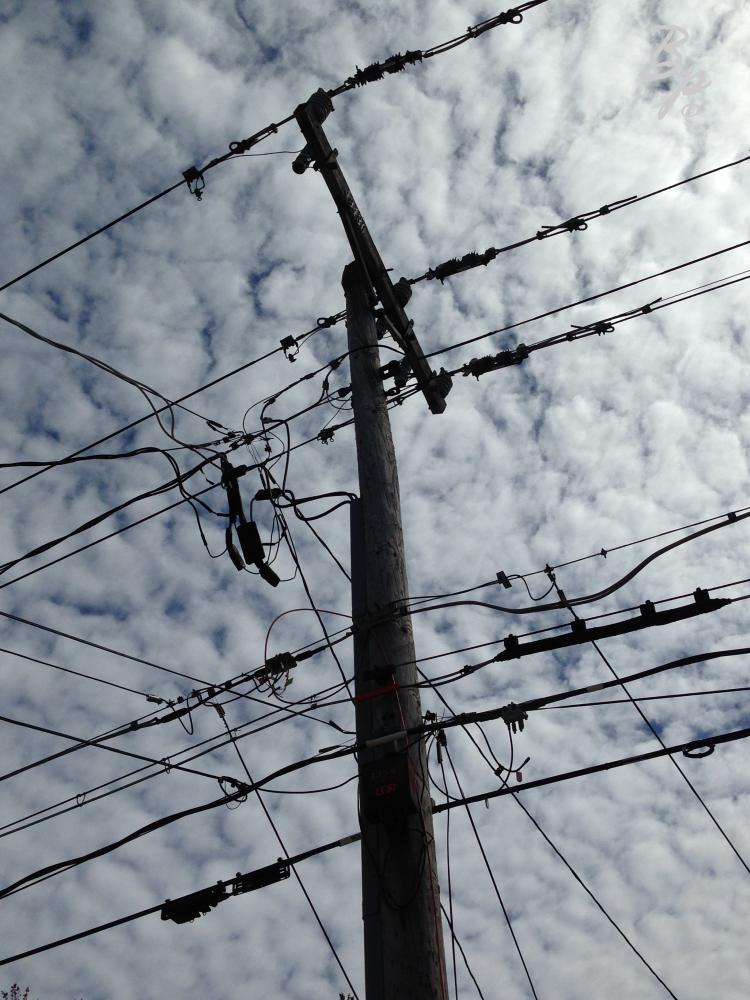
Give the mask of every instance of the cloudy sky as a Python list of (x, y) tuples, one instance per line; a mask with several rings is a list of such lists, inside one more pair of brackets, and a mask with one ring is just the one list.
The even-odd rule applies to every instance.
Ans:
[[(325, 128), (392, 277), (415, 277), (449, 258), (531, 237), (542, 227), (745, 157), (750, 17), (742, 0), (548, 0), (516, 25), (498, 28), (444, 55), (337, 98)], [(444, 415), (432, 415), (419, 395), (393, 411), (411, 595), (446, 594), (507, 574), (524, 574), (748, 506), (750, 344), (745, 331), (747, 286), (742, 282), (623, 324), (612, 333), (540, 351), (519, 367), (455, 381)], [(376, 59), (451, 39), (498, 10), (458, 2), (277, 3), (254, 0), (123, 0), (111, 3), (5, 0), (0, 15), (3, 164), (1, 284), (175, 182), (190, 165), (200, 165)], [(287, 154), (230, 160), (208, 174), (201, 202), (182, 187), (122, 224), (2, 292), (0, 312), (43, 335), (94, 357), (174, 399), (270, 351), (343, 308), (341, 273), (351, 256), (338, 216), (318, 173), (294, 174)], [(268, 641), (269, 654), (320, 643), (323, 634), (298, 576), (275, 589), (222, 558), (210, 559), (187, 504), (48, 567), (47, 563), (180, 499), (175, 491), (142, 502), (0, 576), (0, 611), (130, 655), (131, 660), (3, 616), (0, 623), (3, 717), (88, 739), (155, 711), (146, 694), (169, 700), (260, 666), (269, 625), (283, 612)], [(679, 1000), (747, 997), (750, 875), (669, 760), (661, 760), (523, 793), (518, 798)], [(180, 926), (153, 916), (1, 969), (0, 988), (27, 982), (40, 1000), (155, 998), (337, 998), (347, 985), (294, 879), (229, 901), (201, 920)], [(425, 352), (441, 349), (747, 240), (747, 162), (590, 222), (588, 230), (533, 243), (461, 276), (416, 284), (408, 311)], [(281, 850), (256, 799), (186, 819), (0, 902), (2, 958), (275, 861)], [(221, 745), (184, 773), (130, 758), (87, 748), (2, 780), (2, 883), (104, 845), (158, 818), (218, 797), (216, 775), (245, 776), (234, 748)], [(643, 1000), (669, 995), (609, 924), (515, 802), (507, 797), (472, 810), (539, 998)], [(1, 462), (52, 461), (73, 453), (149, 412), (140, 392), (109, 374), (2, 321)], [(8, 563), (173, 476), (163, 454), (55, 467), (16, 487), (28, 469), (0, 469), (2, 550)], [(450, 842), (456, 930), (485, 997), (522, 998), (532, 995), (464, 811), (435, 818), (443, 901), (447, 906), (446, 849)], [(535, 712), (514, 747), (525, 781), (658, 747), (632, 703)], [(175, 437), (193, 446), (242, 429), (246, 410), (347, 350), (342, 323), (309, 338), (292, 366), (281, 352), (188, 401), (198, 415), (177, 410)], [(748, 577), (748, 527), (740, 521), (664, 555), (611, 596), (578, 609), (586, 617), (688, 594)], [(536, 323), (440, 354), (432, 363), (456, 369), (472, 358), (547, 337), (750, 269), (744, 247)], [(612, 677), (596, 650), (586, 645), (493, 665), (442, 690), (453, 711), (491, 708)], [(498, 651), (450, 652), (571, 621), (564, 610), (522, 617), (461, 605), (414, 616), (417, 651), (431, 677)], [(745, 602), (706, 616), (601, 642), (600, 648), (621, 675), (691, 654), (750, 645)], [(298, 868), (358, 995), (364, 998), (358, 848), (354, 845), (306, 862)], [(680, 763), (738, 853), (750, 864), (746, 743)], [(353, 728), (353, 710), (345, 703), (296, 721), (278, 710), (264, 721), (279, 723), (238, 743), (255, 777), (342, 740), (326, 721)], [(315, 795), (264, 795), (290, 854), (357, 830), (355, 784)], [(668, 745), (750, 725), (743, 692), (643, 701), (641, 707)], [(288, 486), (299, 496), (358, 489), (352, 428), (291, 453)], [(311, 532), (290, 516), (290, 529), (316, 606), (343, 615), (351, 611), (348, 580)], [(186, 733), (177, 721), (112, 742), (128, 752), (180, 762), (194, 744), (226, 733), (212, 708), (197, 707)], [(634, 696), (699, 692), (750, 685), (742, 656), (696, 664), (631, 686)], [(601, 591), (664, 542), (650, 541), (557, 572), (568, 597)], [(71, 745), (70, 741), (3, 722), (0, 736), (4, 775)], [(448, 746), (467, 794), (497, 788), (498, 781), (462, 730), (450, 730)], [(330, 654), (301, 663), (285, 696), (301, 699), (336, 684), (340, 674)], [(320, 789), (353, 776), (347, 757), (275, 782), (276, 790)], [(176, 446), (151, 419), (99, 447), (101, 453)], [(313, 525), (346, 569), (349, 564), (348, 514), (345, 506)], [(285, 393), (266, 413), (283, 418), (320, 399), (322, 374)], [(327, 403), (290, 424), (293, 445), (348, 417)], [(232, 728), (273, 713), (279, 703), (267, 694), (226, 705)], [(521, 608), (532, 602), (519, 581), (469, 596)], [(294, 121), (253, 152), (301, 149)], [(223, 550), (225, 519), (202, 512), (210, 552)], [(500, 760), (508, 762), (507, 728), (494, 722), (485, 731)], [(478, 995), (459, 957), (459, 996)], [(254, 508), (265, 541), (272, 527), (267, 503)], [(273, 568), (290, 578), (295, 569), (283, 545)], [(246, 505), (261, 483), (253, 473), (240, 481)], [(750, 594), (750, 581), (715, 592), (733, 598)], [(185, 449), (171, 453), (185, 471), (199, 460)], [(330, 377), (332, 389), (349, 384), (346, 363)], [(218, 488), (203, 499), (221, 513), (226, 501)], [(527, 579), (534, 598), (548, 586), (540, 574)], [(340, 644), (341, 667), (351, 674), (350, 643)], [(91, 676), (80, 677), (22, 658), (21, 654)], [(671, 38), (671, 76), (658, 51)], [(423, 708), (448, 712), (429, 690)], [(239, 448), (236, 463), (256, 461), (250, 448)], [(259, 430), (259, 405), (243, 426)], [(324, 614), (331, 632), (348, 620)]]

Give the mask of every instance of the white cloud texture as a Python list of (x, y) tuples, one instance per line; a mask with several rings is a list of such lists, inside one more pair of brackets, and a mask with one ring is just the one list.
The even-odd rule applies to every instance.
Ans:
[[(460, 48), (335, 99), (326, 130), (392, 277), (413, 277), (449, 258), (511, 243), (580, 214), (746, 156), (748, 11), (729, 0), (604, 3), (552, 0)], [(393, 410), (411, 594), (438, 594), (559, 563), (748, 505), (746, 285), (740, 283), (618, 326), (614, 332), (538, 352), (521, 366), (454, 381), (445, 415), (433, 416), (419, 395)], [(456, 36), (497, 11), (459, 3), (236, 3), (134, 0), (111, 3), (5, 3), (0, 44), (3, 149), (2, 283), (166, 187), (197, 166), (375, 60)], [(289, 154), (231, 160), (208, 173), (201, 203), (182, 188), (2, 293), (0, 311), (175, 398), (277, 347), (343, 308), (341, 273), (351, 256), (339, 218), (318, 172), (294, 175)], [(133, 661), (6, 618), (0, 620), (3, 716), (88, 739), (153, 710), (143, 694), (173, 698), (260, 666), (268, 628), (277, 614), (309, 605), (299, 577), (275, 589), (207, 554), (186, 504), (14, 583), (28, 571), (179, 499), (175, 491), (149, 500), (0, 576), (0, 610), (132, 655)], [(745, 998), (750, 980), (744, 928), (750, 915), (750, 877), (669, 760), (661, 760), (523, 793), (523, 803), (678, 998)], [(3, 983), (28, 982), (41, 1000), (181, 997), (336, 998), (348, 989), (294, 879), (227, 902), (194, 924), (161, 922), (158, 914), (4, 968)], [(462, 276), (416, 284), (408, 312), (427, 353), (744, 241), (748, 230), (747, 162), (590, 222), (588, 231), (535, 242)], [(274, 861), (280, 849), (256, 800), (196, 815), (2, 901), (2, 958)], [(472, 810), (540, 998), (637, 1000), (666, 995), (513, 802), (505, 797)], [(94, 801), (140, 761), (87, 748), (2, 781), (2, 886), (41, 866), (96, 849), (155, 819), (219, 796), (215, 779), (173, 770)], [(61, 458), (148, 412), (137, 390), (2, 323), (3, 387), (0, 416), (3, 463)], [(0, 546), (7, 562), (173, 476), (163, 456), (149, 454), (120, 461), (60, 466), (10, 490), (25, 470), (1, 470)], [(454, 809), (449, 830), (456, 928), (485, 997), (527, 997), (529, 988), (464, 813)], [(657, 747), (630, 703), (534, 712), (514, 748), (526, 781)], [(742, 521), (665, 554), (613, 595), (579, 610), (586, 617), (744, 579), (749, 533)], [(176, 411), (179, 440), (197, 444), (221, 437), (203, 418), (240, 430), (246, 409), (346, 350), (342, 323), (309, 339), (293, 366), (280, 353), (188, 401), (201, 416)], [(434, 358), (448, 368), (692, 289), (749, 268), (745, 247), (633, 288)], [(442, 690), (454, 710), (480, 710), (610, 678), (595, 650), (585, 645), (490, 666)], [(745, 605), (741, 600), (711, 615), (602, 641), (601, 648), (621, 675), (693, 653), (749, 645)], [(311, 860), (298, 868), (360, 996), (364, 997), (358, 848), (354, 845)], [(562, 611), (520, 618), (462, 605), (414, 617), (418, 656), (426, 657), (568, 622)], [(676, 758), (744, 859), (750, 860), (745, 743), (735, 743), (700, 761)], [(317, 795), (264, 796), (291, 854), (356, 831), (356, 784)], [(251, 735), (238, 744), (256, 777), (340, 740), (326, 719), (351, 729), (354, 712), (346, 704)], [(640, 703), (668, 745), (748, 725), (745, 692)], [(292, 452), (288, 484), (300, 496), (357, 488), (353, 432)], [(639, 697), (746, 686), (745, 657), (709, 661), (630, 686)], [(203, 706), (183, 733), (176, 721), (116, 740), (114, 746), (161, 760), (223, 732), (217, 713)], [(349, 613), (349, 583), (304, 524), (289, 522), (317, 607)], [(683, 29), (682, 62), (710, 82), (658, 116), (671, 91), (643, 80), (669, 24)], [(600, 591), (667, 539), (617, 551), (557, 571), (568, 596)], [(0, 728), (3, 774), (65, 748), (67, 741), (5, 723)], [(448, 743), (467, 795), (495, 788), (498, 782), (461, 730), (451, 730)], [(269, 654), (322, 641), (315, 615), (296, 611), (273, 625)], [(333, 658), (322, 653), (298, 666), (286, 697), (303, 698), (339, 680)], [(347, 758), (293, 774), (277, 788), (312, 789), (344, 782), (356, 766)], [(152, 419), (101, 446), (103, 452), (172, 445)], [(348, 514), (345, 506), (314, 525), (348, 569)], [(268, 414), (284, 418), (318, 399), (322, 375), (282, 395)], [(293, 445), (348, 417), (325, 406), (290, 424)], [(213, 775), (244, 776), (231, 745), (190, 765)], [(495, 654), (490, 647), (422, 663), (432, 677)], [(293, 122), (252, 151), (297, 150), (304, 144)], [(479, 599), (525, 607), (530, 599), (517, 580), (511, 588), (478, 592)], [(135, 689), (134, 694), (18, 658), (19, 652)], [(273, 709), (240, 700), (226, 710), (234, 728)], [(435, 818), (440, 878), (447, 906), (445, 815)], [(507, 763), (507, 728), (499, 721), (485, 729), (496, 753)], [(224, 521), (204, 514), (210, 550), (222, 550)], [(252, 474), (241, 480), (246, 504), (261, 483)], [(283, 547), (275, 568), (286, 578), (294, 569)], [(346, 362), (330, 379), (333, 389), (349, 382)], [(460, 996), (474, 990), (459, 957)], [(271, 516), (259, 503), (255, 513), (267, 538)], [(548, 586), (543, 574), (527, 580), (535, 597)], [(181, 671), (197, 681), (158, 671), (143, 660)], [(717, 593), (743, 598), (747, 582)], [(445, 711), (429, 691), (422, 707)], [(350, 674), (350, 646), (336, 648)], [(204, 498), (223, 511), (221, 490)], [(258, 430), (257, 405), (245, 427)]]

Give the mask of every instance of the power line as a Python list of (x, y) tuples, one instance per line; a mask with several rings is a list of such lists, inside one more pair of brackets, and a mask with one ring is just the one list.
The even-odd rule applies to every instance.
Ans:
[(102, 678), (53, 663), (49, 661), (39, 659), (17, 651), (4, 648), (0, 648), (0, 652), (8, 655), (13, 656), (44, 666), (118, 689), (126, 692), (135, 694), (151, 702), (167, 703), (165, 699), (143, 691)]
[(483, 253), (469, 252), (459, 259), (453, 258), (432, 268), (415, 278), (407, 279), (411, 286), (424, 280), (438, 279), (443, 283), (446, 278), (481, 266), (485, 266), (502, 254), (554, 236), (584, 231), (588, 228), (589, 222), (651, 198), (702, 178), (748, 161), (750, 155), (668, 185), (641, 196), (632, 196), (617, 200), (598, 209), (577, 214), (568, 220), (551, 226), (542, 226), (533, 236), (519, 240), (500, 248), (490, 247)]
[(652, 274), (578, 300), (545, 312), (474, 337), (463, 340), (425, 355), (426, 358), (434, 357), (478, 341), (528, 324), (546, 318), (575, 307), (635, 286), (642, 283), (680, 270), (691, 265), (702, 262), (743, 247), (750, 244), (750, 239)]
[(683, 692), (675, 692), (657, 695), (653, 695), (630, 698), (597, 700), (577, 703), (546, 706), (539, 710), (549, 710), (559, 708), (578, 708), (617, 704), (629, 704), (631, 700), (637, 703), (649, 701), (670, 700), (691, 697), (707, 696), (720, 694), (739, 693), (750, 691), (750, 686)]
[[(225, 162), (246, 153), (251, 148), (278, 131), (280, 127), (294, 120), (295, 116), (293, 112), (278, 122), (267, 125), (246, 139), (231, 142), (227, 153), (214, 158), (200, 168), (193, 166), (183, 172), (183, 179), (158, 193), (126, 212), (8, 281), (0, 287), (0, 292), (5, 290), (146, 208), (185, 184), (190, 192), (201, 200), (205, 182), (204, 176), (208, 171)], [(359, 69), (341, 85), (327, 92), (329, 98), (383, 78), (384, 75), (401, 71), (409, 64), (444, 53), (500, 25), (521, 23), (525, 11), (549, 0), (530, 0), (519, 6), (467, 29), (465, 34), (425, 50), (407, 52), (404, 56), (397, 54), (382, 63), (376, 63), (363, 69)]]
[[(294, 865), (276, 824), (266, 806), (257, 786), (254, 790), (259, 803), (290, 866), (331, 952), (356, 1000), (358, 1000), (358, 996), (349, 976), (313, 902), (301, 878)], [(253, 784), (253, 778), (226, 719), (225, 710), (219, 706), (215, 706), (250, 783)]]
[[(593, 900), (597, 906), (647, 968), (651, 972), (670, 994), (676, 1000), (673, 994), (625, 933), (614, 920), (589, 887), (574, 870), (560, 850), (542, 829), (540, 825), (522, 803), (518, 797), (513, 794), (513, 800), (526, 814), (529, 819), (548, 844), (562, 861), (576, 880)], [(435, 693), (454, 718), (459, 717), (439, 690), (434, 690)], [(486, 757), (476, 743), (465, 723), (461, 726), (486, 762)], [(446, 799), (453, 798), (448, 795), (443, 766), (441, 762), (445, 787), (444, 792)], [(494, 774), (500, 773), (487, 762)], [(480, 732), (484, 733), (481, 727), (477, 724)], [(450, 816), (450, 811), (446, 815), (446, 821)], [(514, 742), (511, 735), (511, 748)], [(511, 766), (513, 762), (511, 749)]]
[(491, 867), (468, 803), (465, 799), (463, 790), (446, 743), (443, 748), (448, 760), (455, 780), (461, 796), (482, 858), (502, 911), (531, 990), (533, 997), (537, 1000), (537, 994), (526, 962), (518, 940)]
[(578, 874), (555, 844), (547, 835), (537, 821), (518, 797), (514, 795), (514, 800), (553, 851), (558, 856), (574, 879), (584, 890), (607, 920), (619, 934), (628, 946), (673, 999), (677, 1000), (676, 996), (619, 925), (604, 907), (594, 893)]
[[(169, 403), (127, 424), (72, 453), (64, 458), (49, 464), (48, 468), (54, 468), (59, 464), (68, 463), (78, 456), (117, 436), (130, 430), (173, 406), (179, 405), (186, 400), (267, 359), (286, 350), (282, 345), (216, 378)], [(319, 331), (340, 321), (344, 314), (337, 314), (336, 316), (319, 318), (316, 327), (292, 339), (295, 345), (300, 345), (311, 336)], [(0, 489), (0, 495), (42, 474), (48, 469), (41, 469)]]
[[(0, 722), (41, 733), (72, 741), (76, 744), (67, 750), (75, 750), (87, 747), (91, 747), (146, 762), (163, 766), (163, 762), (152, 757), (108, 745), (97, 740), (87, 740), (67, 733), (0, 715)], [(236, 787), (242, 784), (226, 776), (213, 774), (173, 763), (172, 767), (176, 770), (218, 781), (223, 781)], [(4, 774), (0, 774), (0, 783), (25, 772), (36, 764), (22, 766)]]
[(437, 805), (432, 811), (436, 814), (461, 805), (477, 803), (508, 794), (516, 794), (532, 788), (541, 787), (574, 779), (583, 776), (664, 757), (676, 753), (681, 753), (689, 757), (702, 757), (710, 755), (718, 745), (750, 738), (750, 728), (708, 736), (704, 738), (593, 765), (498, 789)]
[[(738, 523), (750, 517), (750, 509), (738, 514), (729, 520), (703, 527), (654, 551), (611, 585), (595, 593), (567, 600), (570, 606), (578, 606), (599, 601), (619, 590), (659, 557), (689, 542), (722, 529), (732, 524)], [(436, 605), (409, 607), (407, 613), (415, 614), (457, 606), (476, 606), (516, 615), (534, 614), (551, 610), (563, 610), (566, 606), (561, 601), (557, 601), (518, 608), (473, 600), (451, 601)]]
[[(721, 825), (708, 805), (674, 757), (669, 756), (669, 759), (706, 813), (719, 833), (735, 855), (746, 872), (750, 876), (750, 867), (732, 840)], [(624, 682), (620, 681), (617, 673), (596, 642), (593, 642), (594, 648), (633, 705), (641, 718), (661, 747), (665, 749), (666, 745), (658, 732), (641, 708), (632, 697)]]
[[(168, 915), (170, 911), (169, 904), (186, 902), (186, 896), (174, 901), (170, 900), (131, 914), (88, 929), (55, 941), (0, 960), (0, 965), (5, 965), (73, 942), (100, 933), (105, 930), (136, 920), (161, 910), (163, 919), (169, 919)], [(233, 894), (251, 890), (242, 888), (243, 883), (253, 887), (254, 877), (266, 873), (270, 865), (265, 868), (226, 880), (190, 895), (187, 899), (193, 898), (194, 906), (205, 900), (206, 904), (212, 898), (209, 894), (219, 886), (224, 888), (233, 887)], [(338, 847), (344, 846), (360, 841), (360, 834), (356, 833), (288, 858), (288, 864), (291, 866)], [(201, 911), (208, 912), (210, 905)], [(220, 900), (216, 897), (213, 906)]]

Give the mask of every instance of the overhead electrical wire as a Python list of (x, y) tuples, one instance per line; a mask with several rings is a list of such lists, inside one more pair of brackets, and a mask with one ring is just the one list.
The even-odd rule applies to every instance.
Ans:
[[(0, 959), (0, 966), (5, 965), (73, 942), (160, 911), (165, 914), (165, 909), (172, 900), (166, 900), (165, 902), (91, 928), (9, 957)], [(292, 866), (310, 858), (326, 852), (335, 848), (358, 842), (361, 834), (356, 833), (313, 849), (303, 852), (288, 859), (288, 864)], [(239, 879), (246, 878), (263, 873), (267, 869), (260, 869), (259, 872), (248, 873), (244, 876), (240, 874), (234, 878), (218, 882), (202, 892), (207, 894), (217, 886), (228, 888), (234, 887)], [(245, 890), (235, 889), (235, 892)]]
[[(744, 693), (750, 691), (750, 687), (746, 686), (692, 691), (684, 691), (633, 697), (632, 701), (638, 703), (649, 701), (672, 700), (690, 697), (701, 697), (720, 694), (729, 694)], [(629, 704), (631, 701), (630, 697), (620, 699), (599, 699), (576, 703), (545, 706), (541, 710), (552, 710), (560, 708), (580, 708), (619, 704)]]
[[(671, 755), (669, 759), (709, 818), (718, 832), (734, 854), (748, 875), (750, 875), (750, 867), (741, 853), (700, 793), (675, 758)], [(597, 643), (593, 642), (594, 648), (634, 707), (644, 723), (662, 748), (666, 750), (666, 745), (662, 737), (639, 705), (632, 697), (624, 681), (620, 679), (614, 668)]]
[(533, 236), (521, 239), (500, 248), (491, 247), (482, 253), (470, 252), (459, 259), (454, 258), (432, 268), (415, 278), (407, 279), (409, 284), (413, 285), (424, 280), (438, 279), (443, 283), (446, 278), (481, 266), (485, 266), (502, 254), (554, 236), (579, 232), (586, 230), (590, 221), (608, 215), (705, 177), (749, 161), (750, 155), (741, 158), (681, 180), (640, 196), (632, 196), (616, 200), (598, 209), (577, 214), (566, 221), (549, 226), (542, 226)]
[(161, 702), (166, 704), (166, 700), (152, 694), (112, 681), (41, 659), (17, 651), (4, 648), (0, 648), (0, 653), (20, 658), (36, 664), (102, 684), (145, 698), (152, 702)]
[[(698, 538), (705, 536), (730, 525), (739, 523), (750, 517), (750, 509), (731, 519), (703, 527), (654, 551), (612, 584), (595, 593), (568, 599), (566, 603), (573, 607), (599, 601), (611, 595), (631, 581), (649, 565), (661, 556)], [(516, 608), (509, 606), (473, 600), (446, 601), (437, 605), (421, 605), (417, 607), (409, 607), (403, 613), (416, 614), (458, 606), (477, 606), (513, 615), (535, 614), (552, 610), (563, 610), (567, 606), (561, 600)], [(399, 602), (400, 607), (394, 610), (394, 614), (398, 616), (399, 611), (403, 609), (403, 602)]]
[(678, 1000), (671, 989), (606, 909), (594, 893), (579, 875), (556, 845), (548, 836), (537, 821), (523, 803), (519, 797), (514, 796), (514, 801), (522, 810), (535, 828), (565, 866), (572, 877), (584, 890), (606, 919), (653, 976), (673, 999)]
[[(663, 980), (606, 909), (594, 893), (573, 868), (557, 846), (543, 830), (541, 826), (517, 796), (513, 795), (513, 800), (523, 811), (546, 842), (560, 859), (571, 874), (589, 896), (608, 921), (617, 931), (626, 943), (648, 970), (675, 1000), (678, 1000)], [(439, 690), (434, 692), (454, 718), (458, 717), (454, 710)], [(463, 724), (461, 728), (470, 738), (475, 746), (479, 749), (470, 732), (467, 725)], [(487, 760), (484, 754), (480, 750), (480, 755), (484, 758), (493, 773), (498, 773)], [(446, 797), (458, 801), (447, 794), (447, 784), (444, 790)], [(447, 812), (446, 821), (450, 816), (450, 812)]]
[[(496, 880), (468, 803), (464, 802), (467, 815), (481, 855), (510, 933), (534, 999), (537, 1000), (537, 994), (522, 950)], [(448, 750), (447, 741), (443, 749), (447, 757), (457, 786), (462, 798), (465, 798), (463, 789), (451, 756)]]
[(650, 280), (670, 274), (697, 263), (705, 261), (740, 248), (750, 245), (750, 239), (690, 260), (663, 270), (623, 284), (615, 287), (555, 308), (525, 319), (455, 343), (425, 355), (426, 358), (435, 357), (467, 345), (520, 327), (558, 314), (569, 309), (579, 306), (630, 288)]
[(696, 297), (713, 292), (750, 279), (750, 269), (730, 276), (667, 297), (666, 299), (659, 298), (640, 307), (610, 316), (603, 320), (596, 321), (583, 326), (575, 326), (571, 330), (500, 352), (496, 355), (478, 359), (473, 359), (461, 366), (448, 372), (451, 377), (461, 372), (464, 376), (473, 375), (478, 378), (489, 371), (520, 364), (535, 352), (592, 337), (614, 332), (615, 327), (634, 320), (644, 315), (677, 305)]
[[(185, 184), (188, 190), (200, 201), (205, 187), (205, 174), (221, 164), (248, 153), (250, 149), (278, 131), (284, 125), (294, 121), (295, 115), (291, 113), (278, 122), (269, 124), (245, 139), (231, 142), (227, 153), (213, 158), (200, 168), (194, 166), (183, 172), (183, 179), (159, 192), (138, 205), (1, 285), (0, 292), (5, 290), (153, 204)], [(469, 28), (465, 34), (425, 50), (412, 50), (403, 56), (399, 53), (380, 63), (373, 64), (347, 78), (343, 84), (326, 92), (330, 98), (381, 79), (384, 75), (399, 72), (410, 64), (442, 54), (475, 38), (498, 26), (521, 23), (524, 12), (549, 1), (545, 0), (527, 0), (529, 1)]]
[[(355, 989), (317, 909), (293, 862), (276, 824), (263, 799), (260, 791), (256, 786), (254, 790), (258, 801), (267, 819), (302, 892), (334, 958), (356, 1000), (358, 996)], [(254, 784), (253, 777), (241, 752), (227, 720), (225, 711), (222, 707), (215, 706), (250, 783)]]
[[(57, 730), (5, 716), (0, 714), (0, 722), (14, 726), (72, 741), (76, 744), (72, 749), (76, 749), (89, 747), (102, 750), (111, 753), (154, 764), (163, 766), (163, 762), (152, 757), (112, 746), (97, 740), (88, 740)], [(170, 764), (172, 769), (217, 781), (220, 779), (236, 786), (240, 783), (226, 776), (214, 774), (177, 764)], [(26, 772), (29, 767), (21, 766), (0, 775), (0, 782), (4, 781)]]
[[(49, 865), (28, 874), (0, 890), (0, 900), (30, 886), (112, 852), (122, 846), (184, 818), (218, 808), (234, 802), (279, 778), (307, 767), (351, 756), (367, 746), (367, 742), (328, 750), (283, 766), (235, 792), (196, 806), (190, 807), (152, 821), (116, 841), (79, 856)], [(750, 738), (750, 727), (729, 732), (707, 735), (699, 739), (585, 767), (503, 787), (435, 806), (432, 812), (436, 814), (459, 805), (471, 804), (508, 794), (515, 794), (531, 789), (574, 779), (583, 776), (655, 759), (680, 752), (687, 756), (704, 757), (713, 752), (716, 746)], [(429, 722), (392, 735), (394, 740), (413, 735), (419, 736), (436, 731), (445, 724)]]

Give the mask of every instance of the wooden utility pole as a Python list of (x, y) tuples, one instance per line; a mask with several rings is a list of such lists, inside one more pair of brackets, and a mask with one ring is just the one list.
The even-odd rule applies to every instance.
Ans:
[(322, 126), (334, 108), (328, 95), (320, 89), (294, 111), (306, 144), (292, 165), (298, 175), (312, 167), (321, 174), (337, 209), (355, 260), (344, 269), (342, 282), (345, 290), (360, 499), (351, 505), (356, 728), (358, 743), (368, 745), (359, 755), (359, 803), (362, 840), (362, 867), (366, 1000), (448, 1000), (430, 796), (423, 740), (409, 741), (398, 733), (422, 723), (411, 619), (394, 611), (408, 596), (397, 472), (380, 362), (373, 306), (379, 302), (378, 321), (403, 352), (402, 378), (412, 374), (432, 413), (443, 413), (452, 382), (448, 373), (432, 371), (404, 308), (411, 293), (408, 282), (393, 284)]
[(355, 631), (354, 657), (357, 743), (375, 743), (359, 757), (366, 1000), (448, 1000), (431, 807), (423, 741), (378, 740), (422, 723), (419, 690), (412, 686), (417, 678), (411, 618), (392, 616), (375, 624), (381, 612), (398, 606), (408, 595), (397, 469), (380, 364), (375, 324), (370, 306), (371, 286), (358, 261), (345, 267), (342, 283), (345, 290), (360, 498), (352, 507), (352, 600)]

